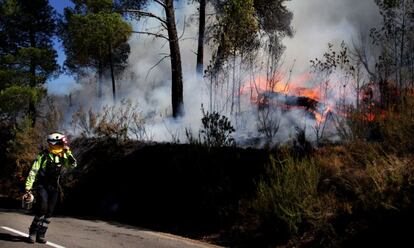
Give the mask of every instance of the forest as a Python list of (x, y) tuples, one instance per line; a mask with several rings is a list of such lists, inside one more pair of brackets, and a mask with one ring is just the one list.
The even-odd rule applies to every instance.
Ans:
[[(25, 180), (37, 154), (47, 146), (46, 137), (50, 133), (58, 131), (66, 134), (79, 166), (62, 176), (63, 196), (56, 210), (63, 215), (90, 216), (172, 233), (227, 247), (313, 247), (396, 246), (414, 243), (411, 236), (414, 204), (414, 2), (410, 0), (312, 0), (305, 3), (294, 0), (0, 0), (0, 207), (13, 206), (21, 199)], [(132, 191), (143, 202), (137, 206), (130, 197)]]

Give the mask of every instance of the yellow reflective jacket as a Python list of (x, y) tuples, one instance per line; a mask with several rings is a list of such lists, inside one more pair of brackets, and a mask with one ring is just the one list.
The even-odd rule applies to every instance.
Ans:
[[(63, 154), (63, 156), (59, 156), (52, 153), (46, 150), (37, 156), (32, 166), (28, 176), (26, 180), (25, 187), (26, 190), (31, 190), (34, 183), (40, 180), (44, 179), (53, 181), (54, 180), (58, 181), (60, 175), (60, 171), (62, 168), (75, 168), (77, 165), (76, 160), (70, 150), (66, 150)], [(46, 173), (51, 170), (56, 173)], [(47, 178), (49, 177), (57, 177), (55, 178)]]

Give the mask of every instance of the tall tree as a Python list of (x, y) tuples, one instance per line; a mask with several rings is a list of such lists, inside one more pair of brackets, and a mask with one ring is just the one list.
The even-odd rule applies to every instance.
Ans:
[(221, 65), (228, 57), (244, 50), (250, 49), (253, 44), (258, 44), (257, 35), (259, 28), (255, 15), (254, 4), (253, 0), (228, 0), (224, 2), (220, 2), (218, 8), (222, 9), (222, 14), (218, 18), (218, 22), (216, 26), (214, 35), (218, 45), (213, 69), (215, 74)]
[[(59, 68), (56, 61), (57, 53), (54, 49), (52, 40), (56, 32), (56, 13), (46, 0), (0, 0), (0, 83), (1, 81), (0, 90), (13, 86), (29, 87), (36, 91), (41, 91), (41, 86), (45, 83), (47, 79), (58, 73)], [(28, 102), (28, 113), (33, 125), (35, 124), (37, 115), (36, 110), (36, 98), (31, 98)], [(17, 92), (15, 89), (6, 92)]]
[[(236, 34), (240, 37), (231, 37), (239, 43), (244, 43), (251, 48), (258, 48), (256, 41), (252, 43), (257, 36), (255, 32), (263, 31), (269, 38), (273, 44), (273, 42), (280, 46), (280, 39), (286, 36), (293, 36), (293, 31), (291, 25), (293, 14), (287, 8), (285, 4), (288, 0), (254, 0), (248, 1), (226, 0), (210, 0), (216, 11), (216, 17), (219, 21), (215, 24), (214, 33), (215, 39), (218, 44), (218, 48), (214, 60), (213, 71), (217, 71), (227, 56), (225, 50), (227, 49), (225, 44), (226, 40), (225, 36), (229, 37)], [(197, 68), (203, 68), (202, 61), (205, 31), (206, 27), (205, 17), (206, 1), (200, 0), (199, 15), (199, 34), (197, 60)], [(246, 34), (246, 36), (240, 35), (240, 32), (249, 32), (256, 31), (251, 33), (252, 36)], [(227, 32), (235, 29), (237, 32), (227, 34)], [(258, 28), (250, 29), (258, 24)]]
[(203, 75), (204, 61), (204, 47), (205, 39), (206, 19), (206, 8), (207, 0), (199, 0), (199, 31), (198, 38), (197, 59), (197, 63), (196, 70), (197, 74), (202, 76)]
[(74, 0), (75, 8), (65, 8), (65, 18), (61, 24), (62, 30), (61, 35), (67, 57), (65, 65), (71, 72), (81, 74), (90, 69), (96, 70), (98, 77), (98, 96), (102, 97), (102, 83), (105, 69), (109, 67), (112, 84), (113, 99), (116, 99), (116, 86), (115, 79), (116, 69), (122, 69), (123, 68), (130, 51), (129, 47), (126, 43), (132, 31), (131, 25), (124, 21), (120, 14), (114, 12), (115, 6), (112, 0), (100, 0), (82, 1)]
[[(237, 0), (210, 0), (217, 13), (216, 17), (217, 21), (212, 24), (213, 36), (213, 43), (216, 48), (214, 54), (207, 71), (209, 73), (211, 82), (210, 87), (210, 109), (212, 106), (213, 83), (218, 86), (219, 77), (222, 73), (222, 69), (224, 65), (228, 65), (228, 67), (233, 69), (233, 81), (231, 101), (231, 112), (233, 112), (234, 102), (234, 94), (240, 90), (240, 79), (238, 79), (239, 89), (236, 91), (235, 82), (235, 77), (236, 57), (241, 59), (240, 67), (242, 64), (242, 60), (249, 61), (251, 64), (254, 56), (259, 48), (268, 46), (269, 53), (274, 57), (273, 61), (278, 61), (281, 54), (284, 48), (280, 41), (282, 37), (292, 35), (292, 29), (290, 25), (293, 15), (286, 7), (285, 3), (290, 0), (249, 0), (245, 1)], [(233, 64), (227, 63), (229, 59), (233, 59)]]
[[(175, 13), (174, 4), (174, 0), (155, 0), (151, 1), (147, 0), (143, 0), (139, 1), (127, 1), (122, 5), (124, 8), (122, 12), (132, 14), (139, 18), (146, 17), (158, 20), (167, 32), (167, 36), (161, 33), (155, 33), (139, 31), (135, 31), (135, 33), (150, 35), (160, 38), (166, 39), (168, 41), (170, 50), (171, 72), (172, 76), (171, 77), (172, 84), (171, 88), (172, 112), (173, 117), (176, 118), (183, 115), (184, 102), (183, 97), (183, 80), (182, 71), (181, 56), (177, 31)], [(158, 16), (152, 12), (145, 11), (144, 7), (152, 2), (164, 8), (165, 18)]]
[(371, 29), (370, 37), (375, 48), (372, 50), (379, 51), (374, 65), (370, 63), (363, 45), (355, 49), (357, 58), (364, 66), (371, 79), (378, 87), (380, 94), (380, 102), (382, 107), (389, 107), (396, 104), (401, 106), (405, 97), (404, 96), (408, 87), (413, 87), (414, 71), (414, 56), (412, 50), (414, 46), (414, 20), (413, 16), (414, 10), (414, 2), (411, 0), (376, 0), (380, 13), (383, 18), (383, 23), (380, 28), (375, 28)]

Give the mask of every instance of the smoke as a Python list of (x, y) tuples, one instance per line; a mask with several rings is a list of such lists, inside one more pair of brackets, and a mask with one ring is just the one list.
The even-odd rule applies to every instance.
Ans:
[(378, 25), (381, 21), (378, 7), (373, 0), (293, 0), (287, 4), (289, 9), (293, 11), (294, 16), (292, 24), (295, 31), (294, 37), (285, 39), (284, 43), (287, 48), (285, 54), (287, 64), (292, 64), (296, 59), (295, 70), (300, 73), (307, 71), (309, 67), (309, 60), (316, 58), (320, 58), (324, 51), (326, 51), (328, 43), (339, 44), (342, 40), (349, 44), (353, 42), (357, 42), (361, 33), (369, 33), (369, 29)]
[[(147, 123), (147, 130), (154, 141), (167, 141), (176, 140), (185, 141), (185, 129), (193, 130), (195, 134), (201, 126), (202, 113), (201, 108), (202, 104), (207, 110), (209, 105), (209, 83), (207, 79), (201, 79), (195, 75), (198, 27), (197, 18), (197, 3), (190, 4), (186, 1), (178, 1), (176, 7), (176, 16), (178, 33), (180, 37), (180, 46), (182, 62), (184, 83), (184, 117), (175, 120), (171, 118), (171, 72), (168, 41), (148, 35), (132, 35), (129, 41), (131, 52), (128, 62), (129, 65), (122, 78), (117, 80), (117, 105), (121, 99), (128, 99), (138, 105)], [(377, 8), (373, 0), (294, 0), (288, 3), (288, 7), (294, 14), (293, 25), (296, 35), (292, 38), (286, 38), (283, 42), (287, 48), (284, 57), (285, 72), (295, 60), (293, 78), (309, 71), (309, 60), (320, 57), (326, 49), (328, 43), (350, 42), (358, 37), (359, 32), (368, 32), (369, 28), (377, 25), (380, 21)], [(286, 141), (293, 138), (296, 126), (305, 129), (309, 138), (315, 139), (315, 118), (311, 118), (307, 112), (300, 109), (294, 109), (286, 112), (276, 111), (271, 116), (279, 125), (279, 130), (274, 141)], [(104, 83), (104, 97), (99, 100), (96, 96), (96, 79), (92, 76), (82, 79), (81, 88), (72, 89), (74, 98), (78, 99), (71, 108), (72, 112), (77, 110), (81, 105), (85, 109), (92, 108), (98, 112), (104, 105), (114, 105), (111, 93), (111, 83), (108, 78)], [(230, 117), (237, 130), (236, 137), (239, 144), (261, 136), (258, 132), (258, 108), (250, 100), (248, 94), (243, 94), (241, 98), (241, 111), (237, 117)], [(161, 29), (160, 23), (156, 20), (151, 18), (132, 23), (133, 29), (139, 31), (159, 33)], [(158, 5), (154, 4), (148, 7), (148, 11), (159, 16), (164, 16), (163, 10)], [(244, 83), (250, 79), (247, 72), (237, 71), (238, 76)], [(210, 46), (205, 45), (205, 65), (211, 60)], [(216, 95), (215, 98), (225, 101), (228, 96), (228, 91), (224, 95)], [(223, 111), (219, 113), (229, 116), (229, 111)], [(303, 86), (313, 83), (307, 80)], [(324, 113), (324, 108), (319, 110)], [(167, 34), (163, 30), (161, 34)], [(333, 105), (334, 101), (328, 101)]]
[[(171, 114), (171, 68), (169, 54), (169, 45), (167, 40), (145, 35), (141, 35), (131, 38), (130, 43), (132, 52), (129, 58), (129, 69), (130, 73), (127, 85), (121, 87), (127, 91), (120, 93), (125, 97), (131, 99), (136, 99), (144, 110), (150, 122), (149, 128), (154, 140), (159, 141), (171, 140), (173, 138), (183, 141), (184, 137), (185, 129), (198, 129), (201, 124), (201, 104), (207, 104), (207, 88), (203, 80), (199, 78), (195, 75), (198, 26), (194, 20), (197, 9), (196, 5), (182, 1), (175, 4), (176, 10), (177, 29), (180, 40), (180, 46), (184, 84), (184, 117), (176, 120), (170, 118)], [(160, 23), (156, 20), (150, 18), (145, 21), (134, 23), (134, 30), (156, 33), (161, 30)], [(149, 12), (154, 13), (159, 16), (164, 16), (163, 9), (156, 5), (149, 6)], [(167, 35), (165, 31), (163, 33)]]
[[(207, 85), (204, 81), (195, 75), (198, 26), (194, 20), (197, 9), (196, 5), (183, 1), (176, 4), (176, 12), (177, 30), (180, 37), (180, 46), (184, 83), (184, 117), (175, 120), (170, 117), (172, 112), (171, 105), (171, 70), (169, 54), (169, 45), (167, 40), (144, 34), (133, 34), (129, 41), (131, 53), (128, 59), (128, 67), (122, 77), (117, 80), (117, 100), (115, 104), (121, 107), (120, 101), (127, 98), (140, 109), (147, 123), (147, 131), (150, 137), (155, 141), (185, 140), (185, 129), (199, 130), (202, 115), (201, 108), (202, 104), (206, 105), (208, 97)], [(103, 83), (103, 97), (98, 99), (96, 95), (96, 76), (92, 74), (81, 80), (82, 89), (72, 89), (74, 98), (79, 99), (72, 108), (72, 112), (77, 110), (81, 105), (84, 111), (91, 108), (95, 111), (99, 111), (105, 106), (114, 105), (110, 78), (105, 79)], [(132, 22), (133, 30), (137, 31), (167, 35), (157, 20), (150, 18)], [(159, 16), (164, 16), (163, 10), (156, 4), (148, 6), (147, 11)], [(208, 60), (209, 58), (208, 47), (205, 53)], [(71, 114), (67, 114), (68, 120), (70, 119)], [(67, 127), (71, 124), (67, 121)]]

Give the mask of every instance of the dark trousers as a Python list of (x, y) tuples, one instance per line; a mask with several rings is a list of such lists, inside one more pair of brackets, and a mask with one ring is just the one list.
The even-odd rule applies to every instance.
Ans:
[(57, 202), (59, 193), (56, 187), (53, 187), (45, 185), (39, 185), (36, 189), (36, 203), (34, 207), (35, 216), (30, 227), (30, 233), (36, 233), (43, 237), (47, 230), (52, 215)]

